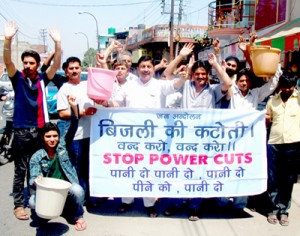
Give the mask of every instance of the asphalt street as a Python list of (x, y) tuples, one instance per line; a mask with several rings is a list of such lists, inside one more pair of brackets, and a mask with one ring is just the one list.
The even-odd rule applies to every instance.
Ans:
[[(147, 216), (141, 199), (136, 199), (133, 209), (125, 213), (118, 213), (117, 209), (120, 203), (119, 198), (107, 201), (92, 209), (87, 209), (84, 216), (88, 224), (87, 230), (81, 232), (77, 232), (72, 225), (68, 224), (65, 219), (61, 217), (54, 219), (43, 225), (37, 225), (32, 219), (25, 221), (21, 221), (16, 219), (13, 214), (13, 208), (12, 185), (14, 169), (14, 165), (12, 161), (10, 163), (0, 166), (0, 211), (0, 234), (5, 236), (36, 235), (88, 235), (111, 236), (170, 236), (251, 236), (255, 235), (272, 236), (280, 236), (284, 235), (295, 236), (300, 236), (300, 184), (294, 184), (293, 199), (289, 217), (290, 221), (290, 225), (286, 227), (279, 225), (272, 225), (267, 222), (266, 218), (263, 214), (245, 209), (243, 214), (238, 216), (229, 211), (220, 211), (212, 208), (212, 205), (204, 205), (200, 220), (195, 222), (187, 221), (188, 214), (186, 209), (172, 217), (167, 217), (162, 214), (167, 205), (169, 205), (170, 199), (160, 199), (156, 205), (159, 211), (159, 217), (152, 219)], [(0, 119), (0, 128), (4, 126), (4, 121)], [(30, 209), (26, 208), (26, 212), (30, 213)]]
[[(153, 219), (147, 216), (143, 207), (141, 199), (136, 199), (134, 207), (131, 211), (122, 214), (117, 212), (118, 205), (120, 204), (120, 199), (108, 200), (95, 208), (86, 210), (85, 216), (88, 226), (86, 230), (82, 232), (77, 232), (74, 228), (74, 226), (69, 224), (61, 217), (50, 221), (46, 224), (41, 226), (36, 225), (32, 219), (25, 221), (21, 221), (16, 219), (13, 214), (12, 182), (13, 178), (13, 163), (9, 163), (0, 167), (0, 196), (1, 200), (0, 207), (1, 212), (0, 217), (0, 227), (1, 235), (15, 236), (26, 235), (88, 235), (111, 236), (158, 236), (162, 235), (166, 236), (170, 235), (175, 236), (225, 236), (243, 236), (264, 235), (280, 236), (284, 235), (295, 236), (300, 236), (300, 226), (299, 222), (300, 216), (300, 184), (295, 184), (293, 195), (293, 199), (289, 217), (290, 221), (290, 225), (286, 227), (279, 225), (272, 225), (268, 223), (265, 216), (257, 212), (253, 212), (246, 208), (243, 216), (236, 216), (230, 212), (219, 212), (213, 211), (206, 205), (199, 221), (193, 222), (187, 220), (187, 210), (171, 217), (167, 217), (161, 214), (170, 200), (162, 199), (157, 203), (157, 207), (160, 213), (158, 217)], [(26, 208), (27, 212), (30, 213), (30, 209)]]

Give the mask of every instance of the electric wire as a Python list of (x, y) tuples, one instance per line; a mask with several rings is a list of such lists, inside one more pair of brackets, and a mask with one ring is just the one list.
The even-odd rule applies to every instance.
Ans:
[[(29, 26), (25, 24), (24, 25), (25, 20), (23, 20), (20, 18), (18, 17), (22, 14), (17, 14), (15, 11), (6, 0), (2, 0), (0, 3), (0, 7), (5, 13), (5, 17), (7, 21), (10, 20), (14, 20), (16, 23), (19, 29), (19, 31), (18, 29), (19, 34), (28, 39), (36, 39), (39, 37), (30, 36), (32, 35), (36, 35), (38, 34), (34, 33), (34, 28), (33, 26)], [(29, 29), (30, 31), (28, 35), (28, 33), (24, 33), (25, 30), (24, 29)], [(4, 15), (3, 12), (2, 15)], [(38, 30), (37, 28), (36, 31)], [(28, 32), (27, 30), (25, 31)]]
[(130, 6), (143, 4), (151, 2), (152, 1), (146, 1), (140, 2), (142, 1), (137, 2), (125, 3), (107, 4), (76, 4), (78, 5), (72, 4), (63, 4), (49, 3), (45, 3), (33, 1), (23, 0), (9, 0), (12, 1), (35, 5), (49, 6), (66, 7), (106, 7), (123, 6)]
[(153, 0), (155, 1), (150, 1), (152, 2), (148, 5), (146, 7), (142, 12), (141, 10), (141, 13), (133, 19), (123, 25), (124, 26), (132, 25), (136, 25), (140, 23), (142, 20), (143, 22), (144, 14), (145, 16), (145, 11), (150, 12), (148, 11), (152, 11), (152, 8), (154, 8), (158, 7), (156, 3), (156, 6), (155, 3), (161, 2), (157, 0)]

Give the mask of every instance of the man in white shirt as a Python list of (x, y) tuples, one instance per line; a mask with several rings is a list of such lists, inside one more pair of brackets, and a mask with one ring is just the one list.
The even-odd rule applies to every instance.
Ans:
[[(256, 78), (253, 72), (251, 72), (249, 68), (245, 68), (239, 71), (236, 77), (236, 81), (233, 84), (228, 93), (226, 98), (229, 102), (229, 106), (228, 109), (244, 110), (249, 111), (258, 110), (258, 104), (263, 101), (267, 97), (273, 93), (277, 86), (279, 78), (282, 73), (281, 68), (279, 63), (276, 73), (273, 77), (269, 78), (267, 82), (262, 86), (257, 88), (251, 89), (253, 81)], [(245, 208), (248, 200), (248, 196), (242, 196), (238, 197), (227, 198), (227, 197), (218, 198), (218, 206), (225, 206), (232, 203), (233, 208), (237, 214), (242, 213), (243, 208)]]
[(240, 70), (237, 75), (236, 82), (232, 85), (231, 90), (227, 98), (230, 98), (230, 102), (229, 109), (257, 110), (258, 104), (271, 94), (273, 93), (277, 86), (279, 78), (282, 72), (279, 64), (275, 75), (269, 79), (267, 83), (260, 87), (251, 89), (254, 78), (255, 80), (255, 75), (247, 68)]
[[(175, 92), (183, 85), (187, 78), (187, 72), (186, 75), (174, 80), (158, 80), (153, 78), (154, 72), (154, 64), (152, 58), (148, 56), (142, 56), (139, 60), (137, 70), (139, 75), (139, 79), (128, 81), (122, 86), (120, 90), (116, 96), (114, 101), (103, 101), (102, 105), (106, 107), (119, 107), (142, 108), (164, 108), (166, 103), (165, 100), (166, 96)], [(155, 198), (145, 197), (143, 199), (148, 215), (152, 218), (157, 217), (158, 214), (156, 208), (154, 207), (155, 203)], [(125, 212), (130, 209), (133, 203), (134, 198), (122, 198), (122, 203), (118, 210), (121, 212)]]
[[(97, 108), (94, 108), (94, 102), (88, 98), (87, 93), (87, 81), (80, 81), (81, 71), (81, 62), (79, 58), (75, 57), (71, 57), (67, 59), (65, 73), (69, 80), (61, 87), (57, 94), (57, 110), (60, 118), (64, 120), (70, 120), (71, 116), (71, 112), (70, 107), (68, 100), (68, 96), (71, 95), (76, 96), (76, 102), (79, 107), (80, 118), (77, 130), (71, 147), (70, 154), (72, 162), (75, 167), (76, 171), (78, 175), (80, 184), (86, 192), (86, 200), (90, 201), (88, 188), (89, 162), (89, 148), (90, 126), (90, 116), (96, 113)], [(68, 129), (69, 124), (67, 121), (62, 125), (64, 129)], [(65, 133), (63, 129), (62, 133)]]

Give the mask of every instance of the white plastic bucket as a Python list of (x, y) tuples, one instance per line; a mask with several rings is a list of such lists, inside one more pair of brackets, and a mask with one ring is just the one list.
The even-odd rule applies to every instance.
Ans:
[(96, 68), (89, 67), (88, 69), (87, 92), (88, 97), (95, 100), (109, 100), (112, 94), (114, 85), (116, 78), (117, 72), (110, 70), (106, 69)]
[(39, 217), (47, 219), (53, 219), (59, 217), (62, 213), (68, 193), (69, 188), (71, 187), (71, 183), (60, 179), (44, 177), (36, 182), (37, 187), (36, 194), (36, 212)]

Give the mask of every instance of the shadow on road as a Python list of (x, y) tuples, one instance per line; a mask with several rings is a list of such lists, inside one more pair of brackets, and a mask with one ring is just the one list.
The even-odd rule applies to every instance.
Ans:
[[(103, 201), (95, 207), (87, 207), (87, 211), (91, 214), (102, 215), (106, 216), (127, 217), (148, 217), (146, 211), (145, 207), (143, 205), (143, 200), (140, 198), (136, 198), (133, 206), (128, 212), (122, 213), (118, 213), (118, 208), (121, 203), (121, 198), (114, 198), (116, 199)], [(220, 218), (224, 219), (239, 218), (249, 218), (253, 216), (244, 211), (240, 211), (238, 212), (234, 211), (230, 208), (224, 207), (217, 207), (214, 199), (204, 199), (201, 207), (200, 217), (208, 219), (216, 219)], [(166, 198), (157, 200), (156, 207), (159, 213), (158, 217), (177, 218), (188, 219), (188, 206), (184, 206), (177, 212), (172, 216), (165, 216), (164, 212), (169, 205), (174, 204), (180, 204), (181, 199), (173, 199)]]

